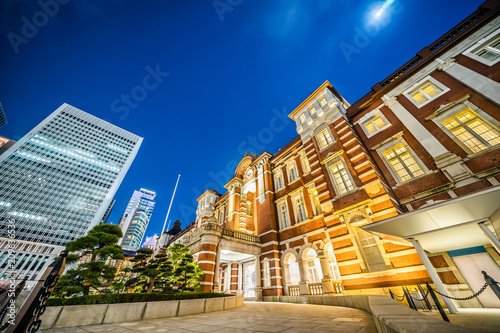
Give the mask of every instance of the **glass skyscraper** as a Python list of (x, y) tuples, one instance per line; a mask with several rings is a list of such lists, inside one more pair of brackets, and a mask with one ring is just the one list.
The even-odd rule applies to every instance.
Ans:
[[(0, 251), (0, 278), (22, 278), (28, 274), (31, 280), (36, 278), (64, 246), (68, 242), (84, 235), (94, 226), (100, 222), (137, 153), (143, 139), (138, 136), (67, 104), (64, 104), (0, 156)], [(9, 237), (14, 229), (15, 240), (16, 270), (7, 271)]]
[(1, 104), (0, 102), (0, 127), (1, 127), (7, 124), (7, 120)]
[(135, 190), (123, 214), (119, 225), (122, 229), (124, 237), (119, 241), (124, 250), (135, 251), (140, 248), (141, 244), (155, 205), (154, 199), (157, 193), (141, 188), (139, 192)]

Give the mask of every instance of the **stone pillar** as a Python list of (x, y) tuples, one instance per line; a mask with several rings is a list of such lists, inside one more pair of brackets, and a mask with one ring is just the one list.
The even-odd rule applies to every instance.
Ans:
[(230, 279), (231, 283), (230, 288), (232, 294), (236, 294), (237, 293), (238, 285), (238, 263), (231, 263), (230, 268), (231, 266), (231, 275)]
[(262, 294), (261, 275), (260, 255), (256, 255), (255, 262), (255, 274), (256, 278), (255, 287), (255, 299), (259, 301), (263, 299)]
[(450, 58), (445, 61), (438, 58), (435, 60), (442, 64), (436, 69), (443, 71), (458, 81), (482, 95), (496, 104), (500, 106), (500, 83), (497, 82), (474, 71), (455, 62), (455, 58)]
[(497, 251), (498, 252), (500, 253), (500, 242), (499, 240), (493, 233), (485, 224), (485, 222), (480, 222), (478, 225), (483, 231), (490, 242)]
[[(413, 245), (424, 265), (433, 282), (440, 293), (444, 295), (449, 295), (445, 288), (435, 269), (426, 254), (425, 251), (420, 244), (419, 241), (411, 237), (410, 239)], [(455, 305), (452, 300), (451, 300), (446, 297), (442, 297), (444, 301), (448, 308), (449, 312), (453, 314), (457, 313), (457, 309)]]
[(238, 265), (238, 284), (237, 295), (243, 295), (243, 265), (244, 264), (240, 263)]
[(309, 293), (307, 281), (309, 280), (307, 274), (306, 262), (302, 260), (297, 260), (297, 262), (299, 270), (300, 278), (299, 287), (300, 295), (308, 295)]
[(216, 292), (220, 292), (219, 279), (220, 281), (220, 249), (217, 249), (216, 253), (216, 257), (214, 274), (213, 291)]
[[(197, 262), (201, 270), (205, 273), (200, 282), (200, 285), (203, 292), (209, 292), (213, 290), (214, 286), (214, 277), (218, 267), (216, 267), (217, 255), (217, 245), (221, 235), (216, 228), (207, 228), (208, 230), (204, 229), (201, 237), (200, 246), (200, 250), (198, 253), (198, 260)], [(211, 217), (206, 222), (206, 226), (211, 225), (218, 226), (215, 218)]]
[(330, 267), (328, 258), (323, 254), (319, 255), (318, 254), (323, 275), (323, 277), (321, 281), (322, 282), (322, 286), (323, 294), (331, 294), (335, 293), (335, 290), (332, 281), (332, 275)]

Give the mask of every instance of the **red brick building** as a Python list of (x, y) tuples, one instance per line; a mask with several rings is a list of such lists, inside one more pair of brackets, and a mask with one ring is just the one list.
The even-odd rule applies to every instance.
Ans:
[[(288, 116), (296, 122), (298, 136), (276, 153), (247, 154), (239, 164), (223, 195), (209, 189), (198, 198), (197, 220), (169, 243), (184, 243), (190, 247), (205, 275), (202, 285), (205, 290), (232, 292), (259, 299), (274, 300), (283, 295), (312, 295), (336, 293), (388, 293), (388, 289), (430, 282), (443, 291), (455, 295), (467, 295), (476, 290), (477, 276), (463, 271), (477, 257), (477, 270), (485, 267), (491, 275), (500, 274), (498, 238), (500, 231), (500, 23), (499, 1), (487, 1), (475, 12), (434, 43), (424, 48), (412, 59), (387, 78), (376, 85), (362, 98), (351, 106), (327, 80)], [(487, 297), (480, 301), (461, 302), (447, 306), (491, 306), (492, 300)]]

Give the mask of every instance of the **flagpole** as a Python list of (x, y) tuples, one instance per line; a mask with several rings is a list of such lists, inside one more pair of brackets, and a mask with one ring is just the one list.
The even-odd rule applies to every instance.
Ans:
[(179, 173), (178, 177), (174, 190), (169, 207), (167, 213), (164, 223), (161, 235), (159, 236), (162, 237), (165, 230), (165, 227), (168, 220), (169, 215), (171, 208), (175, 195), (179, 180), (181, 175)]

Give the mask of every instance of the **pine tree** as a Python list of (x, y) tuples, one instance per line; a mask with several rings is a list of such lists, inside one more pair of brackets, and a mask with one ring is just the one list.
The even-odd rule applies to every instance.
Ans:
[(179, 285), (178, 290), (182, 292), (187, 291), (194, 291), (199, 289), (199, 280), (204, 275), (203, 271), (199, 268), (197, 263), (193, 262), (193, 256), (188, 252), (190, 252), (188, 248), (181, 244), (174, 244), (166, 250), (170, 253), (173, 267), (173, 273), (171, 277), (172, 282)]

